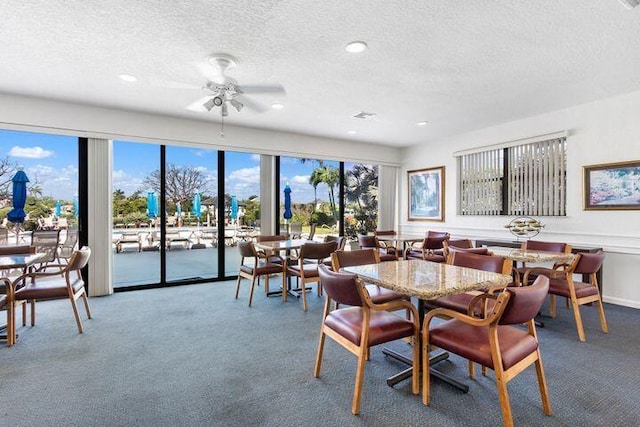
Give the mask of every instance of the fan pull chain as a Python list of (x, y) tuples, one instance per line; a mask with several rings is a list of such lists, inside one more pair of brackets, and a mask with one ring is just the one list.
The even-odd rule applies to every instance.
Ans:
[(224, 129), (224, 115), (222, 115), (221, 118), (221, 129), (220, 136), (221, 138), (225, 138)]

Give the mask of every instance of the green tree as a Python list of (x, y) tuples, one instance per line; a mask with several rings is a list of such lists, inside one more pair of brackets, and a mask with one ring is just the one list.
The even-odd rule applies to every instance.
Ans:
[(377, 223), (378, 197), (378, 167), (361, 164), (355, 164), (352, 168), (346, 171), (345, 176), (345, 198), (349, 207), (352, 207), (354, 211), (353, 223), (345, 222), (345, 234), (353, 239), (358, 234), (370, 232), (376, 229)]

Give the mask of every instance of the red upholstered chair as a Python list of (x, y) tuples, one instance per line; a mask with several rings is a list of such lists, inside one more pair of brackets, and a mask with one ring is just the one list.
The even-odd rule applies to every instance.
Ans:
[[(243, 278), (250, 280), (250, 284), (249, 307), (251, 308), (256, 278), (259, 284), (260, 277), (265, 276), (265, 291), (268, 292), (268, 284), (270, 275), (277, 274), (281, 274), (283, 287), (286, 288), (286, 282), (285, 267), (286, 265), (280, 257), (280, 263), (271, 262), (275, 255), (268, 255), (263, 252), (256, 250), (253, 242), (249, 241), (241, 241), (237, 243), (241, 258), (236, 286), (235, 299), (238, 299), (241, 280)], [(283, 300), (286, 300), (286, 289), (283, 289)], [(249, 265), (245, 264), (246, 259), (252, 259)]]
[[(548, 269), (532, 269), (525, 274), (525, 282), (530, 274), (544, 275), (550, 277), (549, 293), (551, 297), (550, 304), (551, 318), (556, 316), (556, 296), (561, 296), (566, 298), (571, 302), (580, 341), (585, 342), (586, 338), (581, 317), (579, 306), (590, 303), (597, 303), (602, 331), (608, 334), (608, 328), (597, 282), (596, 273), (601, 267), (605, 256), (603, 252), (597, 253), (577, 253), (570, 266), (563, 270), (553, 271), (549, 273)], [(586, 275), (590, 278), (587, 283), (573, 280), (574, 275)]]
[(338, 246), (337, 240), (325, 243), (320, 243), (312, 242), (306, 243), (301, 247), (296, 264), (288, 266), (287, 271), (289, 275), (294, 276), (298, 278), (302, 295), (304, 311), (307, 311), (306, 286), (307, 283), (317, 283), (317, 292), (318, 296), (322, 295), (322, 286), (320, 282), (320, 278), (318, 272), (319, 265), (322, 265), (325, 259), (330, 257), (332, 252), (336, 250)]
[[(558, 252), (571, 253), (572, 249), (571, 245), (565, 243), (537, 241), (533, 240), (528, 240), (521, 243), (521, 250), (530, 250), (552, 252)], [(529, 268), (528, 268), (524, 262), (521, 266), (513, 269), (517, 280), (521, 279)], [(539, 274), (544, 272), (549, 273), (553, 270), (556, 270), (564, 266), (561, 264), (556, 264), (551, 268), (546, 268), (536, 267)], [(530, 282), (535, 279), (535, 274), (529, 274)], [(525, 284), (527, 282), (521, 282)]]
[[(88, 318), (91, 319), (91, 311), (89, 305), (81, 270), (86, 266), (91, 255), (91, 249), (86, 246), (73, 252), (67, 263), (62, 265), (48, 265), (47, 267), (61, 268), (59, 271), (48, 273), (42, 270), (24, 274), (13, 282), (21, 282), (26, 284), (14, 292), (13, 296), (14, 302), (26, 301), (30, 303), (31, 309), (31, 326), (35, 326), (35, 306), (36, 300), (58, 299), (69, 299), (73, 310), (79, 333), (83, 333), (83, 328), (76, 303), (78, 299), (82, 298)], [(14, 336), (13, 342), (15, 342), (15, 319), (13, 319), (13, 330)], [(23, 315), (23, 325), (25, 320)]]
[(447, 258), (450, 253), (454, 251), (459, 251), (484, 255), (490, 255), (491, 253), (487, 248), (483, 247), (476, 248), (471, 240), (467, 239), (461, 239), (457, 240), (447, 240), (443, 241), (443, 255)]
[(429, 231), (419, 247), (412, 245), (407, 248), (405, 252), (405, 259), (421, 259), (436, 262), (445, 262), (446, 260), (443, 251), (443, 242), (450, 239), (450, 235), (446, 232), (437, 232)]
[[(376, 264), (380, 262), (379, 255), (375, 249), (360, 249), (362, 250), (342, 251), (338, 250), (331, 254), (333, 270), (337, 272), (344, 267), (372, 264)], [(365, 287), (372, 301), (377, 304), (393, 301), (397, 299), (409, 299), (409, 297), (379, 286), (374, 284), (367, 284)]]
[[(454, 251), (448, 255), (447, 263), (452, 265), (509, 275), (511, 275), (512, 269), (512, 260), (498, 256), (477, 254), (463, 251)], [(480, 294), (480, 292), (470, 292), (452, 295), (425, 301), (425, 305), (430, 308), (445, 308), (465, 314), (467, 314), (471, 302), (475, 296)], [(481, 316), (482, 312), (481, 307), (476, 307), (474, 314)], [(487, 305), (490, 310), (492, 301), (488, 300)], [(497, 289), (492, 289), (487, 292), (492, 292)]]
[[(387, 253), (395, 254), (398, 257), (403, 257), (402, 250), (393, 245), (389, 242), (378, 240), (380, 247)], [(396, 236), (397, 232), (394, 230), (374, 230), (374, 236)]]
[[(491, 313), (486, 318), (481, 319), (451, 310), (443, 309), (432, 310), (425, 317), (422, 331), (423, 345), (422, 359), (423, 373), (423, 404), (430, 405), (430, 370), (428, 349), (433, 346), (454, 353), (495, 371), (496, 382), (505, 426), (514, 426), (507, 388), (507, 383), (531, 364), (535, 364), (544, 415), (551, 415), (551, 407), (539, 349), (539, 345), (533, 320), (543, 303), (549, 288), (549, 278), (540, 275), (531, 286), (506, 288), (496, 297), (489, 294), (482, 294), (480, 298), (496, 298), (495, 304)], [(453, 319), (436, 325), (431, 325), (433, 317), (447, 316)], [(528, 331), (510, 325), (527, 324)], [(469, 376), (473, 377), (472, 369)]]
[(387, 261), (397, 261), (398, 258), (395, 251), (388, 253), (381, 246), (376, 236), (363, 235), (359, 235), (358, 240), (360, 249), (374, 249), (379, 252), (380, 261), (384, 262)]
[[(370, 347), (399, 339), (411, 337), (417, 342), (419, 330), (417, 311), (412, 304), (403, 299), (376, 305), (365, 290), (363, 282), (354, 275), (334, 272), (323, 265), (319, 265), (318, 270), (326, 296), (314, 373), (317, 379), (320, 375), (325, 337), (329, 337), (358, 357), (355, 384), (351, 410), (354, 415), (359, 414), (364, 371)], [(413, 356), (412, 392), (418, 395), (418, 375), (419, 347), (414, 345)], [(406, 309), (412, 312), (412, 320), (405, 319), (388, 311)], [(332, 301), (336, 302), (342, 307), (331, 311)]]

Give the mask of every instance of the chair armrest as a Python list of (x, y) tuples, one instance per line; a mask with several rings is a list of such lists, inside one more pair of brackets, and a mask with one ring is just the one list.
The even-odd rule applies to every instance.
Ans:
[(531, 274), (538, 275), (543, 275), (550, 278), (562, 278), (566, 277), (567, 271), (561, 270), (554, 271), (546, 268), (542, 268), (538, 267), (539, 268), (535, 268), (527, 269), (523, 277), (522, 283), (527, 284)]
[[(492, 293), (496, 291), (499, 291), (499, 289), (495, 288), (487, 291), (488, 292), (477, 295), (470, 301), (467, 314), (473, 317), (475, 312), (475, 308), (478, 303), (484, 302), (489, 299), (497, 300), (497, 296)], [(484, 318), (484, 311), (484, 305), (481, 312)]]
[(438, 309), (431, 310), (426, 314), (424, 319), (423, 328), (428, 328), (431, 321), (434, 317), (442, 317), (455, 319), (467, 324), (474, 326), (486, 326), (490, 324), (493, 320), (492, 318), (484, 318), (480, 319), (475, 317), (460, 313), (456, 311), (450, 309), (440, 308), (436, 308)]

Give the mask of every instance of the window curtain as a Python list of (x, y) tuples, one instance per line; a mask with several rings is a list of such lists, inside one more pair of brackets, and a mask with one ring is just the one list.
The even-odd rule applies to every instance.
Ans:
[(79, 198), (87, 198), (88, 205), (87, 224), (82, 225), (88, 229), (88, 244), (92, 251), (89, 263), (89, 296), (101, 296), (113, 294), (112, 271), (113, 262), (112, 243), (112, 183), (111, 179), (112, 169), (112, 141), (95, 138), (88, 138), (88, 194), (79, 194)]
[(380, 165), (378, 175), (378, 221), (377, 230), (397, 230), (397, 188), (399, 167)]

